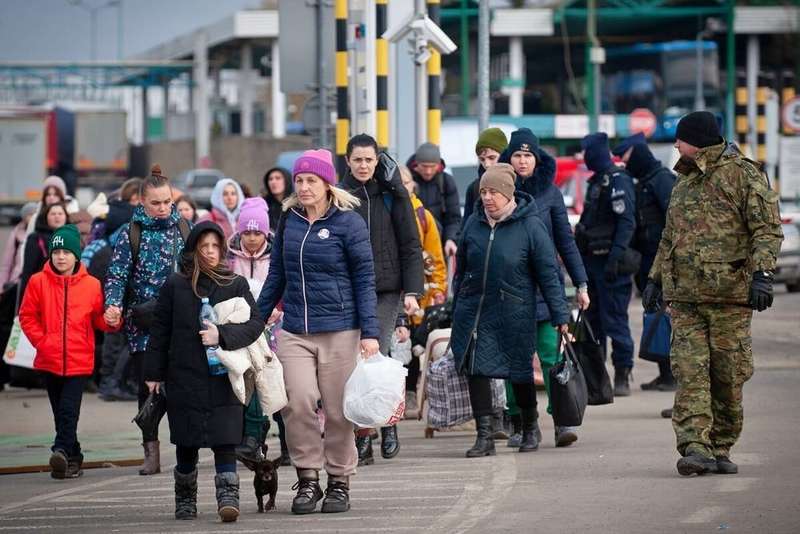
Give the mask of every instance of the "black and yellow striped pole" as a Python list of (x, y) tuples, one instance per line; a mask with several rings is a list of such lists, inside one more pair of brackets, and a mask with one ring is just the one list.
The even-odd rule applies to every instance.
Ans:
[(755, 159), (762, 163), (766, 162), (767, 156), (766, 138), (767, 132), (767, 127), (766, 106), (770, 90), (768, 77), (763, 73), (759, 73), (756, 95), (756, 142)]
[(737, 82), (735, 96), (735, 121), (736, 141), (743, 153), (748, 154), (747, 138), (749, 125), (747, 110), (748, 93), (746, 79), (746, 73), (743, 71), (737, 71), (736, 78)]
[[(441, 66), (441, 54), (434, 47), (429, 45), (431, 56), (427, 63), (428, 87), (427, 135), (429, 142), (438, 145), (440, 144), (441, 121), (441, 101), (440, 88)], [(427, 0), (427, 5), (428, 17), (438, 26), (441, 20), (440, 5), (440, 0)]]
[(336, 138), (335, 144), (336, 164), (339, 176), (343, 176), (345, 168), (345, 162), (346, 146), (350, 136), (350, 122), (348, 88), (348, 66), (347, 33), (348, 5), (347, 0), (335, 0), (335, 27), (336, 31), (335, 72), (336, 97), (337, 103)]
[[(790, 70), (785, 70), (782, 74), (781, 104), (784, 105), (796, 97), (796, 93), (794, 72)], [(783, 135), (794, 135), (794, 131), (784, 123), (783, 128)]]
[(388, 0), (376, 0), (376, 117), (376, 139), (380, 148), (386, 150), (389, 146), (389, 127), (388, 94), (389, 48), (389, 42), (381, 36), (387, 31), (387, 20)]

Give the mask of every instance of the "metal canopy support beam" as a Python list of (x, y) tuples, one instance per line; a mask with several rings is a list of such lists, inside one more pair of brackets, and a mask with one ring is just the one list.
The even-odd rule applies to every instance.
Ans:
[(522, 37), (511, 37), (509, 40), (509, 77), (512, 84), (509, 88), (509, 115), (513, 117), (518, 117), (523, 115), (523, 99), (526, 75), (525, 68), (526, 65), (523, 47)]
[(478, 117), (479, 131), (485, 130), (489, 124), (490, 106), (489, 83), (490, 74), (489, 61), (490, 61), (489, 30), (490, 23), (489, 0), (480, 0), (479, 9), (478, 34)]
[(251, 43), (246, 41), (241, 45), (241, 57), (239, 79), (240, 113), (241, 133), (242, 137), (251, 137), (253, 134), (253, 117), (254, 101), (252, 71), (252, 47)]
[(272, 40), (271, 55), (271, 72), (272, 76), (271, 81), (271, 97), (272, 119), (272, 136), (275, 138), (283, 138), (286, 134), (286, 99), (285, 95), (281, 90), (280, 52), (279, 41), (277, 38)]
[(193, 100), (195, 116), (195, 164), (199, 167), (209, 164), (210, 154), (210, 135), (209, 102), (208, 56), (207, 37), (204, 31), (199, 31), (195, 34), (194, 43), (194, 67), (193, 78), (195, 85)]

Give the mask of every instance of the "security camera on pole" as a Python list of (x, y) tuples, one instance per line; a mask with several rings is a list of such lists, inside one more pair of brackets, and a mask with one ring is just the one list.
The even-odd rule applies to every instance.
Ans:
[(400, 24), (391, 27), (383, 34), (383, 38), (393, 42), (397, 42), (407, 37), (413, 45), (415, 68), (415, 95), (417, 120), (415, 126), (416, 138), (416, 144), (419, 145), (427, 141), (427, 112), (426, 108), (427, 96), (427, 81), (426, 64), (431, 57), (429, 46), (434, 48), (441, 54), (450, 54), (457, 49), (456, 44), (427, 16), (425, 0), (415, 0), (415, 13), (409, 18)]

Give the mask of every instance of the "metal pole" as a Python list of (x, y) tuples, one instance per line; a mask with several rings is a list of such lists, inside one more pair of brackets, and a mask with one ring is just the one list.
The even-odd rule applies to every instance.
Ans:
[(734, 100), (736, 81), (735, 39), (734, 26), (735, 11), (733, 0), (728, 0), (727, 5), (728, 9), (727, 18), (726, 55), (726, 73), (727, 83), (726, 106), (726, 134), (728, 139), (732, 139), (734, 135), (734, 115), (735, 111)]
[(756, 101), (758, 82), (758, 75), (760, 68), (760, 52), (759, 39), (758, 35), (749, 35), (747, 43), (747, 84), (748, 96), (747, 111), (749, 127), (747, 138), (751, 153), (751, 157), (756, 154), (757, 141), (756, 137), (757, 133), (756, 123), (757, 113), (757, 105)]
[[(416, 120), (416, 145), (418, 146), (427, 141), (427, 69), (425, 63), (421, 63), (415, 59), (415, 98)], [(415, 14), (420, 17), (426, 15), (426, 4), (425, 0), (415, 0)], [(421, 49), (428, 45), (423, 38), (416, 38), (414, 54), (419, 54)]]
[(471, 91), (470, 86), (471, 81), (469, 72), (470, 68), (469, 41), (469, 20), (467, 12), (468, 6), (468, 0), (460, 0), (460, 59), (461, 81), (461, 114), (465, 116), (469, 115), (470, 107), (470, 95)]
[(703, 39), (706, 31), (701, 31), (697, 33), (696, 42), (696, 67), (695, 102), (694, 106), (695, 110), (700, 111), (705, 110), (704, 87), (704, 62)]
[(123, 0), (118, 0), (117, 4), (118, 12), (118, 41), (117, 45), (118, 49), (118, 59), (121, 60), (123, 59), (123, 41), (124, 27), (123, 4)]
[(490, 76), (489, 63), (489, 0), (480, 0), (478, 19), (478, 123), (479, 132), (488, 128), (490, 111), (489, 80)]
[(329, 117), (327, 88), (325, 81), (325, 66), (324, 49), (322, 40), (324, 19), (323, 21), (323, 0), (317, 0), (315, 13), (316, 17), (316, 30), (317, 35), (316, 44), (317, 70), (317, 84), (319, 103), (319, 115), (320, 133), (319, 138), (321, 147), (329, 147), (328, 132)]
[(97, 8), (91, 8), (90, 11), (90, 28), (91, 48), (90, 55), (92, 61), (96, 61), (97, 57)]
[(513, 85), (509, 89), (509, 115), (513, 117), (518, 117), (523, 115), (523, 101), (525, 81), (526, 74), (525, 69), (525, 58), (523, 48), (522, 37), (516, 36), (509, 38), (509, 75), (510, 81)]
[[(430, 57), (426, 65), (428, 78), (427, 95), (427, 138), (429, 142), (438, 145), (441, 143), (440, 137), (441, 125), (441, 91), (440, 87), (441, 69), (441, 54), (433, 46), (429, 46)], [(427, 0), (428, 17), (437, 25), (441, 23), (440, 13), (440, 0)]]
[(598, 131), (598, 115), (600, 111), (599, 100), (599, 65), (594, 60), (592, 49), (597, 46), (596, 27), (596, 0), (587, 0), (587, 62), (586, 66), (587, 72), (587, 79), (586, 81), (588, 94), (587, 103), (589, 119), (589, 132), (592, 133)]

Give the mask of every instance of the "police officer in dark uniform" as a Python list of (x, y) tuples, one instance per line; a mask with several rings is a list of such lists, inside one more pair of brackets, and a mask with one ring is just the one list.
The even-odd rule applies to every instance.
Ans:
[[(613, 149), (613, 154), (621, 158), (626, 165), (626, 169), (634, 180), (636, 211), (636, 229), (632, 245), (642, 256), (640, 268), (634, 279), (638, 289), (641, 293), (646, 286), (648, 274), (655, 258), (666, 220), (666, 213), (675, 179), (675, 175), (655, 158), (647, 145), (644, 134), (638, 133), (624, 140)], [(659, 376), (652, 381), (641, 385), (643, 390), (675, 391), (676, 383), (671, 371), (669, 359), (659, 360)]]
[(586, 316), (604, 348), (606, 335), (612, 338), (612, 359), (615, 369), (614, 388), (615, 396), (630, 396), (630, 373), (633, 366), (634, 343), (630, 331), (628, 319), (628, 307), (632, 292), (632, 275), (638, 271), (640, 255), (629, 247), (635, 232), (635, 192), (632, 176), (612, 163), (607, 134), (601, 132), (588, 135), (580, 142), (584, 152), (584, 161), (588, 169), (594, 172), (588, 183), (584, 207), (576, 232), (576, 239), (589, 279), (588, 286), (591, 303)]

